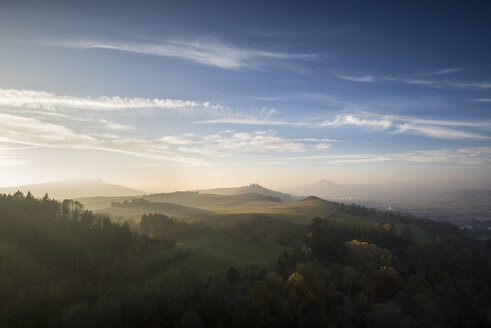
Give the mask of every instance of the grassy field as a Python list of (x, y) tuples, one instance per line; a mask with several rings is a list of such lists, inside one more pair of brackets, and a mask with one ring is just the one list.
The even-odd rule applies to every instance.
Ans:
[(176, 246), (171, 248), (171, 252), (188, 251), (192, 254), (179, 260), (173, 262), (165, 268), (164, 273), (174, 270), (183, 269), (189, 269), (204, 275), (219, 271), (224, 270), (231, 266), (239, 267), (243, 265), (252, 263), (259, 264), (265, 264), (269, 263), (282, 253), (285, 248), (279, 246), (271, 243), (247, 240), (225, 231), (214, 231), (192, 238), (181, 240), (182, 246)]
[(310, 224), (315, 216), (323, 217), (332, 212), (337, 210), (338, 208), (337, 204), (313, 197), (311, 197), (304, 200), (295, 202), (271, 203), (258, 203), (240, 204), (240, 205), (223, 209), (215, 209), (216, 212), (221, 214), (232, 213), (256, 213), (265, 214), (291, 223), (305, 225)]
[(125, 218), (139, 220), (144, 213), (161, 213), (171, 217), (186, 219), (191, 219), (195, 218), (197, 219), (205, 217), (211, 214), (211, 212), (206, 210), (171, 203), (151, 202), (133, 206), (123, 206), (125, 207), (115, 206), (97, 210), (94, 212), (108, 215), (114, 218)]

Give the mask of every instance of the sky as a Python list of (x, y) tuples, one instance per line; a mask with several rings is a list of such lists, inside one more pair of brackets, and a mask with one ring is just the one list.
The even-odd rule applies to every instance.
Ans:
[(484, 1), (303, 1), (64, 1), (0, 1), (0, 187), (74, 178), (96, 178), (150, 192), (234, 186), (258, 183), (276, 189), (311, 184), (323, 178), (342, 183), (384, 184), (401, 183), (444, 185), (454, 188), (489, 188), (491, 184), (491, 3)]

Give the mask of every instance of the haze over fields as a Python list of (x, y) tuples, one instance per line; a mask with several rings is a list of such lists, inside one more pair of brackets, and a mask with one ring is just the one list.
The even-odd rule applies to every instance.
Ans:
[[(491, 227), (491, 189), (451, 189), (451, 185), (409, 184), (397, 183), (382, 185), (356, 184), (340, 184), (324, 179), (314, 184), (286, 189), (282, 192), (266, 188), (256, 183), (245, 186), (196, 190), (183, 190), (172, 193), (147, 193), (119, 185), (109, 184), (100, 179), (72, 179), (56, 182), (0, 188), (0, 193), (30, 192), (36, 197), (42, 197), (46, 194), (56, 199), (76, 199), (88, 208), (117, 217), (138, 219), (144, 213), (156, 211), (172, 216), (192, 218), (206, 213), (194, 210), (195, 202), (188, 203), (198, 193), (204, 196), (197, 204), (206, 207), (208, 201), (214, 202), (224, 196), (223, 200), (239, 207), (228, 207), (227, 212), (262, 212), (263, 201), (295, 202), (310, 196), (315, 196), (325, 200), (348, 204), (356, 204), (386, 210), (406, 212), (419, 217), (440, 221), (449, 221), (463, 228), (488, 233)], [(132, 201), (141, 198), (152, 201), (157, 200), (166, 202), (167, 206), (161, 206), (154, 204), (139, 204), (139, 210), (112, 206), (112, 202)], [(186, 195), (184, 203), (180, 197)], [(180, 208), (181, 204), (190, 208)], [(322, 216), (322, 211), (316, 213)], [(168, 195), (160, 197), (154, 195)]]

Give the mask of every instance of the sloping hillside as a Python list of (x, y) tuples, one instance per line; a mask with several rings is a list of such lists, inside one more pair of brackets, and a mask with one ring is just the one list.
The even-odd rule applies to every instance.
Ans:
[(260, 206), (252, 207), (238, 206), (220, 210), (217, 212), (224, 213), (260, 213), (267, 214), (298, 224), (307, 224), (311, 223), (312, 219), (317, 216), (325, 216), (334, 211), (338, 210), (338, 204), (331, 202), (312, 196), (310, 196), (300, 201), (284, 203), (257, 204)]
[(174, 192), (175, 193), (152, 194), (154, 195), (145, 196), (144, 199), (154, 202), (166, 202), (205, 209), (214, 209), (234, 206), (250, 202), (257, 202), (278, 203), (282, 201), (278, 197), (270, 196), (254, 193), (249, 193), (230, 195), (207, 194), (196, 192)]
[(280, 198), (284, 202), (290, 202), (294, 200), (294, 198), (292, 195), (276, 191), (269, 189), (263, 187), (258, 184), (251, 184), (251, 185), (233, 188), (219, 188), (203, 190), (200, 190), (199, 193), (206, 194), (228, 195), (245, 194), (252, 193), (259, 194), (267, 196), (271, 196)]
[(133, 201), (114, 202), (111, 207), (100, 209), (94, 212), (105, 214), (115, 218), (121, 217), (127, 219), (132, 219), (139, 220), (144, 213), (161, 213), (171, 217), (186, 219), (202, 218), (212, 213), (208, 211), (195, 208), (172, 203), (158, 202), (149, 202), (141, 198), (132, 200)]

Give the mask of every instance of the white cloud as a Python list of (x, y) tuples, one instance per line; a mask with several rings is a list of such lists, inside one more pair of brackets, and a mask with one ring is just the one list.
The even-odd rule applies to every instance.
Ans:
[(451, 121), (443, 120), (421, 119), (412, 117), (398, 116), (391, 116), (362, 112), (357, 114), (343, 114), (337, 115), (333, 120), (326, 120), (316, 125), (312, 125), (312, 127), (330, 127), (355, 126), (366, 127), (396, 133), (410, 133), (438, 139), (465, 140), (489, 140), (491, 138), (484, 133), (491, 130), (491, 121), (485, 121), (478, 122), (468, 121)]
[(62, 125), (46, 123), (36, 119), (0, 113), (0, 141), (16, 144), (21, 144), (47, 146), (87, 145), (95, 142), (95, 138), (89, 136), (78, 134)]
[(469, 165), (477, 165), (491, 162), (491, 147), (469, 147), (467, 148), (435, 150), (430, 150), (418, 151), (402, 154), (396, 154), (392, 155), (393, 160), (397, 160), (419, 163), (455, 163)]
[(264, 37), (269, 38), (277, 38), (288, 39), (300, 37), (307, 35), (303, 32), (294, 31), (296, 32), (290, 31), (279, 30), (273, 29), (267, 29), (263, 30), (255, 29), (251, 29), (246, 31), (247, 34), (251, 35)]
[(432, 125), (441, 126), (465, 127), (491, 127), (491, 122), (480, 122), (458, 121), (435, 120), (421, 119), (409, 117), (400, 116), (398, 117), (394, 117), (394, 119), (414, 124)]
[(369, 154), (371, 153), (359, 154), (335, 155), (313, 155), (289, 157), (284, 157), (278, 158), (278, 160), (293, 161), (297, 161), (328, 160), (323, 163), (331, 164), (358, 164), (374, 162), (388, 162), (393, 161), (424, 164), (439, 163), (447, 163), (467, 165), (479, 165), (491, 163), (491, 147), (468, 147), (466, 148), (431, 150), (425, 150), (402, 153)]
[(29, 114), (34, 114), (34, 117), (44, 116), (60, 120), (68, 120), (78, 122), (98, 123), (102, 124), (103, 128), (115, 131), (130, 130), (134, 130), (136, 127), (128, 125), (106, 120), (108, 119), (94, 117), (93, 113), (90, 115), (83, 117), (79, 115), (70, 115), (57, 112), (49, 111), (25, 110), (17, 110), (16, 113)]
[(298, 139), (286, 138), (277, 136), (275, 131), (271, 130), (263, 131), (239, 132), (215, 134), (207, 135), (186, 140), (186, 144), (179, 145), (178, 149), (183, 152), (196, 153), (212, 156), (226, 157), (227, 156), (234, 156), (238, 153), (242, 154), (249, 153), (263, 153), (272, 152), (276, 153), (291, 152), (300, 152), (326, 150), (333, 147), (327, 143), (318, 141), (331, 139), (322, 139), (312, 138)]
[(397, 78), (383, 78), (386, 80), (392, 80), (399, 81), (410, 84), (427, 86), (429, 87), (438, 88), (447, 87), (461, 89), (471, 89), (482, 90), (491, 88), (491, 82), (487, 81), (479, 81), (475, 82), (465, 81), (440, 80), (417, 79), (407, 78), (401, 79)]
[(296, 138), (295, 141), (308, 142), (340, 142), (342, 141), (337, 139), (323, 138)]
[(397, 125), (396, 133), (411, 132), (421, 135), (434, 138), (443, 139), (469, 139), (484, 140), (491, 139), (487, 136), (471, 132), (439, 127), (435, 126), (425, 125), (417, 125), (406, 123), (404, 124)]
[(460, 88), (483, 89), (490, 89), (491, 87), (491, 82), (489, 81), (467, 82), (469, 81), (444, 81), (445, 86), (446, 85), (455, 87)]
[[(171, 145), (187, 145), (193, 143), (193, 141), (187, 138), (183, 135), (184, 136), (165, 136), (160, 139), (162, 142)], [(188, 137), (192, 137), (194, 135), (189, 136), (188, 134)]]
[(114, 122), (109, 121), (105, 119), (99, 119), (99, 122), (103, 124), (105, 128), (115, 131), (130, 130), (136, 129), (132, 126), (126, 125)]
[(392, 125), (392, 121), (387, 117), (382, 118), (378, 120), (376, 119), (370, 119), (360, 118), (356, 116), (352, 115), (337, 115), (334, 120), (330, 121), (327, 120), (319, 124), (322, 127), (331, 127), (329, 126), (338, 127), (346, 125), (365, 126), (380, 129), (389, 129)]
[(167, 153), (187, 153), (218, 157), (236, 156), (238, 153), (243, 154), (265, 153), (304, 152), (310, 150), (324, 150), (332, 147), (328, 144), (319, 147), (308, 142), (298, 141), (294, 139), (280, 137), (276, 135), (275, 131), (269, 130), (264, 131), (240, 132), (223, 132), (219, 134), (212, 134), (200, 136), (194, 135), (172, 135), (166, 136), (153, 140), (137, 139), (133, 138), (121, 139), (112, 141), (111, 145), (119, 149), (144, 149), (148, 154)]
[(486, 102), (491, 102), (491, 98), (478, 98), (476, 99), (472, 99), (473, 101), (478, 102), (483, 102), (488, 103)]
[(226, 124), (249, 125), (255, 125), (284, 126), (305, 126), (309, 123), (296, 121), (296, 122), (277, 119), (272, 117), (277, 111), (274, 109), (263, 108), (260, 111), (240, 112), (230, 110), (219, 118), (210, 119), (198, 121), (195, 123), (202, 124)]
[(327, 162), (330, 164), (356, 164), (363, 163), (382, 162), (389, 161), (392, 159), (389, 157), (385, 157), (375, 156), (373, 157), (367, 158), (349, 159), (331, 160)]
[(174, 40), (161, 40), (157, 42), (132, 42), (100, 41), (90, 40), (49, 43), (53, 45), (73, 48), (88, 49), (109, 49), (144, 54), (185, 59), (204, 65), (218, 67), (223, 69), (236, 70), (244, 68), (251, 68), (256, 69), (262, 66), (264, 61), (272, 60), (312, 59), (319, 56), (315, 54), (297, 54), (250, 49), (233, 46), (214, 40), (207, 40), (204, 39), (196, 41)]
[(320, 150), (324, 150), (331, 149), (332, 147), (332, 145), (327, 143), (318, 143), (315, 147), (315, 149)]
[(8, 89), (0, 89), (0, 105), (6, 106), (30, 108), (50, 110), (63, 109), (81, 109), (92, 110), (113, 111), (133, 109), (167, 109), (172, 110), (187, 109), (201, 107), (210, 107), (209, 103), (206, 105), (193, 101), (189, 101), (170, 99), (146, 98), (107, 97), (105, 96), (96, 98), (88, 97), (65, 96), (43, 91)]
[[(338, 78), (356, 82), (362, 82), (369, 83), (381, 80), (390, 81), (396, 81), (414, 85), (425, 86), (435, 88), (444, 88), (442, 87), (461, 89), (471, 89), (480, 90), (491, 89), (491, 81), (469, 81), (447, 80), (405, 77), (381, 76), (376, 77), (372, 75), (356, 76), (340, 75), (336, 75)], [(430, 76), (440, 76), (455, 73), (466, 69), (464, 68), (450, 68), (446, 69), (442, 69), (425, 75)]]
[(441, 83), (438, 81), (431, 80), (417, 79), (405, 78), (407, 79), (400, 79), (392, 78), (389, 80), (397, 80), (410, 84), (428, 86), (433, 87), (437, 87), (437, 88), (441, 87)]
[(15, 145), (24, 145), (68, 149), (88, 149), (125, 154), (138, 157), (152, 159), (175, 162), (191, 165), (204, 165), (208, 164), (204, 160), (186, 157), (169, 151), (165, 151), (165, 143), (153, 140), (138, 139), (132, 138), (116, 138), (110, 137), (103, 139), (99, 139), (94, 136), (80, 134), (66, 127), (61, 125), (44, 122), (37, 119), (0, 113), (0, 142)]
[(441, 69), (433, 72), (428, 75), (444, 75), (456, 73), (467, 69), (465, 68), (459, 67), (461, 68), (451, 68)]
[(281, 126), (306, 126), (309, 124), (305, 122), (293, 122), (281, 120), (275, 120), (268, 117), (263, 117), (262, 115), (252, 116), (248, 116), (250, 117), (235, 114), (235, 116), (230, 116), (214, 119), (198, 121), (197, 123), (202, 124), (226, 124), (249, 125), (258, 125)]
[(293, 140), (279, 137), (275, 135), (271, 130), (267, 134), (247, 133), (243, 132), (235, 133), (230, 136), (223, 136), (217, 135), (205, 136), (203, 139), (205, 146), (223, 151), (238, 152), (266, 152), (270, 151), (275, 152), (302, 152), (306, 151), (304, 144)]
[(338, 78), (351, 81), (358, 82), (375, 82), (376, 80), (376, 78), (374, 76), (370, 75), (361, 76), (357, 77), (351, 76), (341, 75), (337, 75)]

